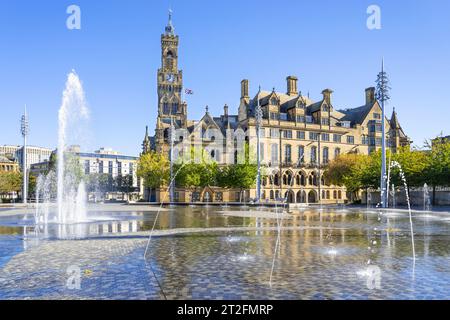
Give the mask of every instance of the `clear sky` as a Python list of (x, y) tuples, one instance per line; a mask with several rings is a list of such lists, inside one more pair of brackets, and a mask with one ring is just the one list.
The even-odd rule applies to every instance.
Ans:
[[(299, 88), (305, 95), (309, 90), (312, 100), (319, 100), (323, 88), (333, 88), (335, 107), (344, 108), (361, 106), (364, 102), (364, 88), (373, 86), (383, 55), (391, 79), (392, 99), (387, 107), (388, 116), (396, 108), (405, 131), (418, 145), (442, 132), (450, 134), (450, 107), (448, 96), (450, 92), (450, 1), (446, 0), (347, 0), (343, 1), (311, 0), (246, 1), (176, 0), (167, 1), (125, 0), (1, 0), (0, 12), (0, 144), (19, 144), (21, 140), (19, 123), (24, 104), (28, 105), (31, 127), (30, 144), (54, 148), (57, 143), (57, 115), (67, 74), (74, 68), (83, 82), (91, 113), (89, 141), (83, 148), (88, 152), (102, 146), (110, 147), (127, 154), (137, 155), (140, 151), (146, 124), (153, 133), (157, 112), (156, 73), (160, 63), (160, 36), (167, 22), (168, 7), (174, 10), (173, 22), (180, 39), (180, 66), (183, 70), (185, 85), (196, 93), (188, 98), (189, 119), (200, 119), (207, 104), (213, 114), (220, 115), (226, 102), (230, 107), (230, 112), (236, 113), (240, 95), (240, 80), (249, 78), (251, 95), (255, 94), (259, 84), (264, 89), (286, 91), (285, 77), (292, 74), (299, 77)], [(382, 30), (369, 30), (366, 25), (367, 7), (374, 3), (381, 7)], [(81, 30), (66, 29), (67, 7), (76, 3), (81, 9)]]

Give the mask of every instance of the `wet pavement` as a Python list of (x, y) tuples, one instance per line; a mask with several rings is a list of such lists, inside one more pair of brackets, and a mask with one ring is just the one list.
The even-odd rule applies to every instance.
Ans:
[(227, 215), (236, 208), (177, 207), (161, 212), (145, 258), (144, 254), (148, 241), (149, 232), (156, 216), (156, 211), (128, 211), (118, 206), (111, 211), (93, 212), (93, 216), (105, 218), (77, 228), (63, 228), (57, 225), (35, 228), (30, 219), (0, 218), (0, 263), (0, 299), (315, 299), (450, 299), (450, 215), (414, 213), (415, 257), (413, 258), (408, 214), (401, 212), (387, 212), (381, 215), (377, 211), (334, 209), (298, 211), (280, 220), (281, 226), (277, 225), (276, 212), (268, 209), (261, 215), (258, 210), (246, 208), (240, 217)]

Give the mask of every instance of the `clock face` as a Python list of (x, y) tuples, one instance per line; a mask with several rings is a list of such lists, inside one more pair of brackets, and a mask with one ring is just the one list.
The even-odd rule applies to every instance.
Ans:
[(166, 76), (166, 80), (169, 82), (173, 82), (174, 80), (174, 75), (172, 74), (167, 74)]

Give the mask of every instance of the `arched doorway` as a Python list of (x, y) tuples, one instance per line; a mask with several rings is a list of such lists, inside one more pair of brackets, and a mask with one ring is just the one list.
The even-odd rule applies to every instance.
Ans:
[(313, 190), (311, 190), (308, 194), (308, 203), (316, 203), (317, 201), (317, 195), (315, 191)]
[(295, 195), (293, 191), (291, 190), (290, 190), (285, 193), (285, 198), (288, 204), (289, 203), (295, 203)]
[(212, 194), (208, 191), (206, 191), (203, 196), (203, 202), (207, 203), (212, 202)]
[(297, 197), (297, 203), (306, 203), (306, 195), (305, 191), (298, 191), (297, 194), (296, 199)]

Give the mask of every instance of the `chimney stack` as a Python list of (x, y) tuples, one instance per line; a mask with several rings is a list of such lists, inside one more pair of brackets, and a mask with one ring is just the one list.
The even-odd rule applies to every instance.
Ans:
[(241, 99), (248, 98), (249, 98), (249, 80), (245, 79), (241, 81)]
[(370, 88), (365, 89), (366, 105), (373, 104), (375, 101), (375, 89), (374, 87), (370, 87)]
[(323, 97), (323, 98), (328, 105), (331, 105), (331, 96), (333, 92), (331, 89), (326, 89), (322, 91)]
[(224, 117), (227, 118), (228, 118), (228, 109), (229, 109), (227, 104), (225, 104), (224, 107)]
[(287, 93), (289, 96), (298, 95), (297, 82), (298, 84), (298, 78), (294, 76), (289, 76), (286, 78), (287, 82)]

